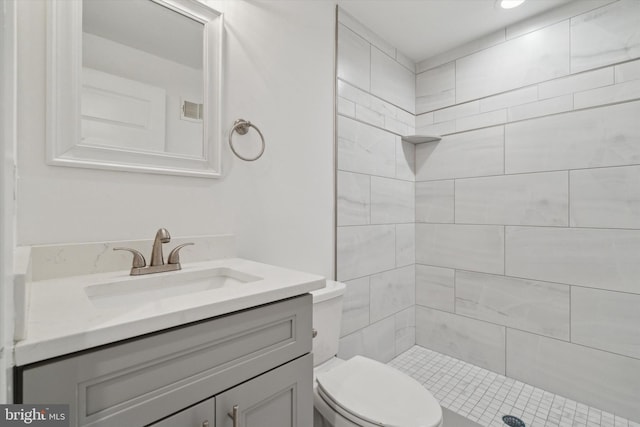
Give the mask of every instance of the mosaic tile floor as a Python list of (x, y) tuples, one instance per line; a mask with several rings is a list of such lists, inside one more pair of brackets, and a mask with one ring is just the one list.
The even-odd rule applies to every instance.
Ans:
[(514, 415), (524, 421), (527, 427), (640, 427), (640, 423), (636, 423), (615, 415), (552, 393), (439, 353), (418, 346), (414, 346), (388, 363), (406, 373), (424, 385), (439, 401), (444, 407), (486, 427), (504, 427), (502, 415)]

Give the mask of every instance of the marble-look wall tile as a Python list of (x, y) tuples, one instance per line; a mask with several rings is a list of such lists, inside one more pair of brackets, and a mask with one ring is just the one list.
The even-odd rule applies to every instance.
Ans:
[(355, 109), (355, 116), (357, 120), (376, 126), (381, 128), (385, 126), (385, 117), (381, 114), (368, 108), (358, 104), (356, 104)]
[(338, 62), (337, 73), (338, 77), (358, 87), (369, 90), (370, 86), (370, 43), (340, 23), (338, 26)]
[(443, 181), (417, 182), (415, 185), (416, 222), (439, 223), (454, 223), (454, 180), (445, 180)]
[(569, 337), (570, 287), (566, 285), (463, 271), (457, 271), (455, 277), (455, 312), (470, 317), (568, 341)]
[(640, 407), (637, 400), (640, 395), (640, 360), (630, 358), (516, 330), (507, 329), (507, 376), (541, 388), (631, 419), (640, 419)]
[(339, 115), (338, 120), (338, 170), (363, 173), (373, 175), (394, 177), (396, 168), (395, 154), (396, 148), (396, 136), (390, 133)]
[(525, 35), (471, 55), (456, 60), (456, 102), (460, 103), (555, 78), (569, 74), (569, 21), (564, 21), (539, 30), (534, 33)]
[(337, 279), (343, 281), (358, 278), (395, 268), (395, 225), (375, 225), (373, 226), (360, 226), (338, 227), (337, 234)]
[(362, 355), (378, 361), (386, 363), (395, 357), (395, 346), (396, 336), (395, 319), (393, 315), (378, 322), (372, 324), (340, 339), (338, 357), (345, 360), (357, 355)]
[(456, 120), (451, 121), (438, 123), (437, 124), (427, 125), (421, 126), (416, 128), (416, 134), (423, 135), (441, 135), (439, 136), (450, 134), (456, 132)]
[(556, 115), (505, 125), (505, 173), (515, 173), (572, 169), (635, 164), (640, 163), (640, 144), (632, 143), (640, 138), (640, 123), (637, 119), (640, 114), (640, 101)]
[(338, 22), (348, 28), (391, 57), (395, 57), (396, 53), (396, 49), (387, 42), (372, 31), (340, 7), (338, 9)]
[(338, 78), (338, 113), (357, 118), (363, 121), (399, 134), (410, 134), (415, 126), (415, 116), (412, 114), (388, 102), (354, 86)]
[(355, 106), (356, 104), (344, 98), (340, 97), (338, 97), (338, 107), (337, 105), (338, 114), (340, 114), (351, 117), (355, 117)]
[(640, 166), (629, 166), (627, 167), (602, 168), (571, 171), (570, 181), (571, 185), (570, 198), (571, 214), (571, 227), (631, 228), (640, 229)]
[(434, 123), (448, 121), (468, 116), (475, 115), (479, 113), (480, 105), (480, 101), (474, 101), (465, 103), (446, 108), (440, 110), (434, 111)]
[(415, 264), (415, 224), (411, 223), (412, 224), (396, 224), (396, 267), (400, 267)]
[(352, 225), (360, 225), (369, 224), (370, 207), (370, 177), (367, 175), (338, 171), (337, 178), (337, 226)]
[(480, 100), (480, 112), (486, 112), (496, 110), (532, 102), (538, 100), (538, 88), (535, 86), (530, 86), (524, 88), (515, 90), (485, 98)]
[(416, 181), (422, 181), (494, 175), (503, 174), (504, 127), (495, 127), (485, 129), (467, 132), (448, 136), (437, 142), (421, 144), (416, 147)]
[(499, 44), (505, 41), (505, 29), (501, 29), (482, 37), (475, 39), (461, 46), (426, 59), (416, 65), (416, 71), (419, 73), (453, 61), (458, 58), (480, 51)]
[[(401, 141), (401, 137), (396, 137), (396, 171), (395, 178), (411, 181), (415, 181), (415, 151), (416, 153), (415, 145), (407, 142)], [(412, 129), (411, 132), (406, 134), (414, 134)]]
[(406, 68), (410, 71), (415, 74), (416, 70), (416, 65), (414, 61), (396, 49), (396, 51), (395, 60)]
[(411, 307), (399, 312), (395, 316), (396, 338), (395, 345), (395, 352), (396, 356), (408, 350), (415, 345), (415, 307)]
[(627, 81), (636, 80), (640, 79), (640, 60), (636, 60), (634, 61), (621, 64), (615, 66), (615, 83), (621, 83)]
[(426, 113), (420, 114), (415, 116), (415, 124), (416, 128), (421, 128), (427, 126), (433, 125), (434, 123), (434, 113), (432, 112), (428, 112), (430, 113)]
[(456, 120), (456, 130), (459, 132), (502, 124), (507, 122), (507, 109), (502, 109), (461, 118)]
[(576, 109), (585, 108), (607, 104), (640, 99), (640, 80), (633, 80), (614, 85), (577, 93), (574, 96), (574, 106)]
[(403, 135), (408, 135), (413, 134), (413, 127), (408, 126), (407, 124), (403, 123), (398, 120), (392, 118), (386, 117), (384, 119), (384, 123), (383, 127), (387, 130), (396, 134)]
[(552, 98), (573, 93), (610, 85), (614, 83), (613, 67), (610, 67), (573, 75), (538, 84), (538, 95), (540, 99)]
[(568, 200), (569, 194), (568, 172), (557, 172), (500, 176), (492, 177), (461, 179), (456, 181), (455, 198), (455, 222), (473, 224), (561, 226), (568, 226)]
[(415, 267), (409, 266), (377, 274), (370, 277), (370, 320), (372, 323), (394, 314), (415, 304)]
[(338, 93), (339, 96), (352, 102), (356, 104), (365, 106), (370, 107), (371, 103), (372, 96), (367, 92), (356, 87), (351, 84), (344, 81), (340, 79), (337, 79)]
[(455, 283), (454, 285), (455, 270), (447, 268), (429, 266), (416, 264), (416, 304), (445, 311), (454, 312), (455, 294)]
[[(510, 276), (585, 286), (640, 294), (640, 230), (588, 229), (577, 229), (534, 227), (508, 227), (506, 229), (506, 274)], [(418, 238), (416, 247), (420, 249), (420, 239)]]
[(640, 3), (636, 0), (623, 0), (578, 16), (571, 19), (571, 72), (573, 73), (640, 57), (640, 31), (638, 31), (638, 16), (640, 16)]
[(371, 93), (411, 113), (415, 112), (415, 100), (416, 96), (415, 87), (415, 74), (375, 47), (371, 49)]
[(571, 111), (574, 105), (573, 100), (573, 96), (571, 94), (547, 99), (527, 104), (525, 104), (509, 108), (508, 113), (508, 121), (515, 121), (529, 119), (537, 117)]
[(505, 374), (505, 328), (500, 326), (473, 319), (420, 306), (416, 306), (416, 344), (454, 357), (501, 374)]
[(346, 287), (344, 295), (341, 328), (340, 336), (344, 336), (369, 325), (370, 292), (369, 283), (369, 277), (362, 278), (345, 282)]
[(511, 25), (506, 28), (506, 38), (511, 39), (540, 29), (552, 24), (563, 21), (575, 16), (600, 7), (618, 0), (590, 0), (588, 1), (572, 1), (563, 3), (558, 6), (529, 18)]
[(455, 104), (455, 62), (451, 62), (423, 72), (416, 75), (416, 113), (418, 114), (427, 112)]
[(416, 262), (420, 264), (454, 268), (482, 272), (500, 274), (504, 273), (504, 227), (487, 225), (427, 224), (416, 224)]
[(376, 224), (399, 223), (410, 223), (414, 222), (415, 214), (415, 203), (414, 182), (400, 180), (376, 177), (371, 177), (371, 223)]
[(640, 359), (640, 295), (636, 295), (577, 287), (572, 287), (571, 294), (571, 334), (572, 342)]

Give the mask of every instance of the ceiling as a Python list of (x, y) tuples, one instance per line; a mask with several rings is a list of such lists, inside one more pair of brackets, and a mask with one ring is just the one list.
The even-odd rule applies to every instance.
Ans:
[[(507, 10), (496, 5), (496, 0), (338, 0), (338, 4), (351, 15), (379, 36), (417, 63), (421, 61), (496, 31), (509, 25), (572, 1), (570, 0), (528, 0), (519, 7)], [(584, 2), (595, 0), (574, 0)]]

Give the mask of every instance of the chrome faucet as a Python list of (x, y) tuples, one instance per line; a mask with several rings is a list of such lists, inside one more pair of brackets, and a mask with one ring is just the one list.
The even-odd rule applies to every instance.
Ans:
[(165, 265), (162, 247), (163, 244), (170, 242), (171, 238), (169, 232), (164, 228), (160, 228), (157, 232), (154, 241), (152, 249), (150, 266), (146, 266), (146, 261), (142, 253), (134, 249), (122, 247), (114, 248), (114, 250), (122, 250), (131, 252), (133, 255), (133, 260), (130, 275), (140, 275), (180, 270), (181, 268), (179, 256), (179, 251), (184, 247), (195, 243), (187, 243), (179, 245), (172, 250), (169, 255)]

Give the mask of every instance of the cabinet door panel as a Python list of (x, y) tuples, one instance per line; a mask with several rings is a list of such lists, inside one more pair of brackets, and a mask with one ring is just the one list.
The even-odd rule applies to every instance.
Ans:
[(236, 404), (238, 407), (239, 426), (244, 427), (308, 427), (313, 418), (312, 381), (312, 355), (308, 354), (296, 360), (264, 374), (216, 396), (216, 427), (233, 427), (233, 420), (229, 415)]
[(153, 424), (148, 427), (214, 427), (215, 407), (215, 398), (211, 398), (171, 416), (163, 420)]

